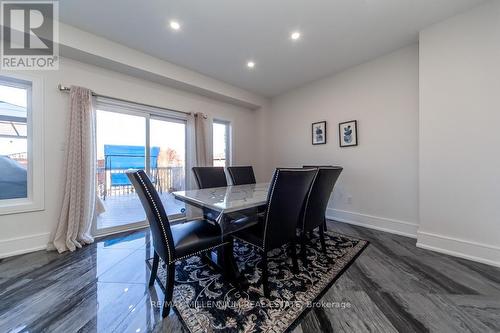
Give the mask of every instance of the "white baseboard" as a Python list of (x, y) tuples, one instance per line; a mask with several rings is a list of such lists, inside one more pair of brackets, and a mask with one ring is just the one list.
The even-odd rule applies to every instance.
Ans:
[(380, 217), (369, 215), (352, 212), (330, 208), (327, 208), (326, 217), (332, 220), (364, 227), (395, 234), (413, 238), (417, 238), (417, 233), (418, 225), (415, 223)]
[(40, 233), (42, 234), (29, 235), (29, 236), (0, 240), (0, 258), (4, 258), (8, 257), (27, 253), (46, 249), (48, 244), (50, 240), (50, 233)]
[(346, 211), (330, 208), (328, 208), (326, 214), (328, 219), (359, 226), (413, 238), (417, 238), (417, 247), (457, 257), (490, 265), (500, 267), (500, 247), (493, 246), (426, 232), (418, 231), (418, 224), (409, 222)]
[(469, 260), (475, 261), (494, 266), (500, 267), (500, 247), (493, 246), (465, 240), (421, 231), (418, 231), (418, 236), (417, 247), (434, 251)]

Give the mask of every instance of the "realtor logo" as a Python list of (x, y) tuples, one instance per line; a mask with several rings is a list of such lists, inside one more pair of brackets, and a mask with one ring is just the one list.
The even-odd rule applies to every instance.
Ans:
[(59, 57), (58, 50), (58, 1), (1, 1), (1, 23), (2, 27), (1, 32), (2, 37), (1, 46), (1, 55), (0, 68), (4, 70), (57, 70)]

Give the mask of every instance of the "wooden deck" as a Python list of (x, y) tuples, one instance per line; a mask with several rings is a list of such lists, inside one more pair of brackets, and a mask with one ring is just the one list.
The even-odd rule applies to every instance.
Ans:
[[(102, 201), (106, 209), (106, 211), (98, 216), (97, 223), (97, 229), (116, 227), (145, 220), (145, 213), (139, 199), (135, 193), (109, 196), (104, 200)], [(165, 192), (160, 194), (161, 199), (168, 215), (172, 215), (181, 214), (181, 209), (185, 209), (185, 204), (177, 200), (168, 192)]]

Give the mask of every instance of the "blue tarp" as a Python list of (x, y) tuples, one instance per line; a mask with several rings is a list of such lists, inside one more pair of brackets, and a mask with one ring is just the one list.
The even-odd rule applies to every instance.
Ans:
[(6, 156), (0, 156), (0, 170), (2, 171), (0, 174), (0, 199), (4, 199), (27, 198), (27, 171), (22, 165)]
[[(105, 165), (105, 170), (116, 171), (120, 170), (123, 171), (130, 169), (145, 169), (145, 146), (139, 146), (109, 145), (104, 145)], [(125, 173), (111, 172), (111, 186), (122, 186), (131, 184), (128, 179)], [(150, 153), (150, 165), (151, 169), (157, 169), (158, 157), (160, 151), (160, 147), (152, 147)]]

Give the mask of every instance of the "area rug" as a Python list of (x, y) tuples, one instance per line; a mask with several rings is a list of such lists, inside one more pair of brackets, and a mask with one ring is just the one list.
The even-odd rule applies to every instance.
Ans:
[[(251, 283), (247, 291), (240, 291), (225, 281), (221, 275), (196, 256), (177, 263), (173, 301), (174, 308), (189, 331), (193, 333), (210, 332), (242, 332), (249, 333), (268, 332), (279, 333), (292, 330), (312, 307), (318, 306), (317, 302), (321, 297), (355, 260), (368, 245), (367, 241), (327, 231), (325, 235), (327, 250), (326, 256), (321, 250), (318, 234), (308, 240), (307, 248), (308, 268), (304, 267), (299, 259), (299, 267), (300, 271), (297, 275), (292, 272), (292, 265), (286, 247), (268, 252), (269, 283), (272, 301), (265, 298), (259, 279), (261, 275), (259, 251), (244, 242), (235, 240), (234, 253), (240, 270)], [(157, 280), (164, 289), (165, 271), (160, 264)], [(152, 258), (147, 262), (151, 266)]]

